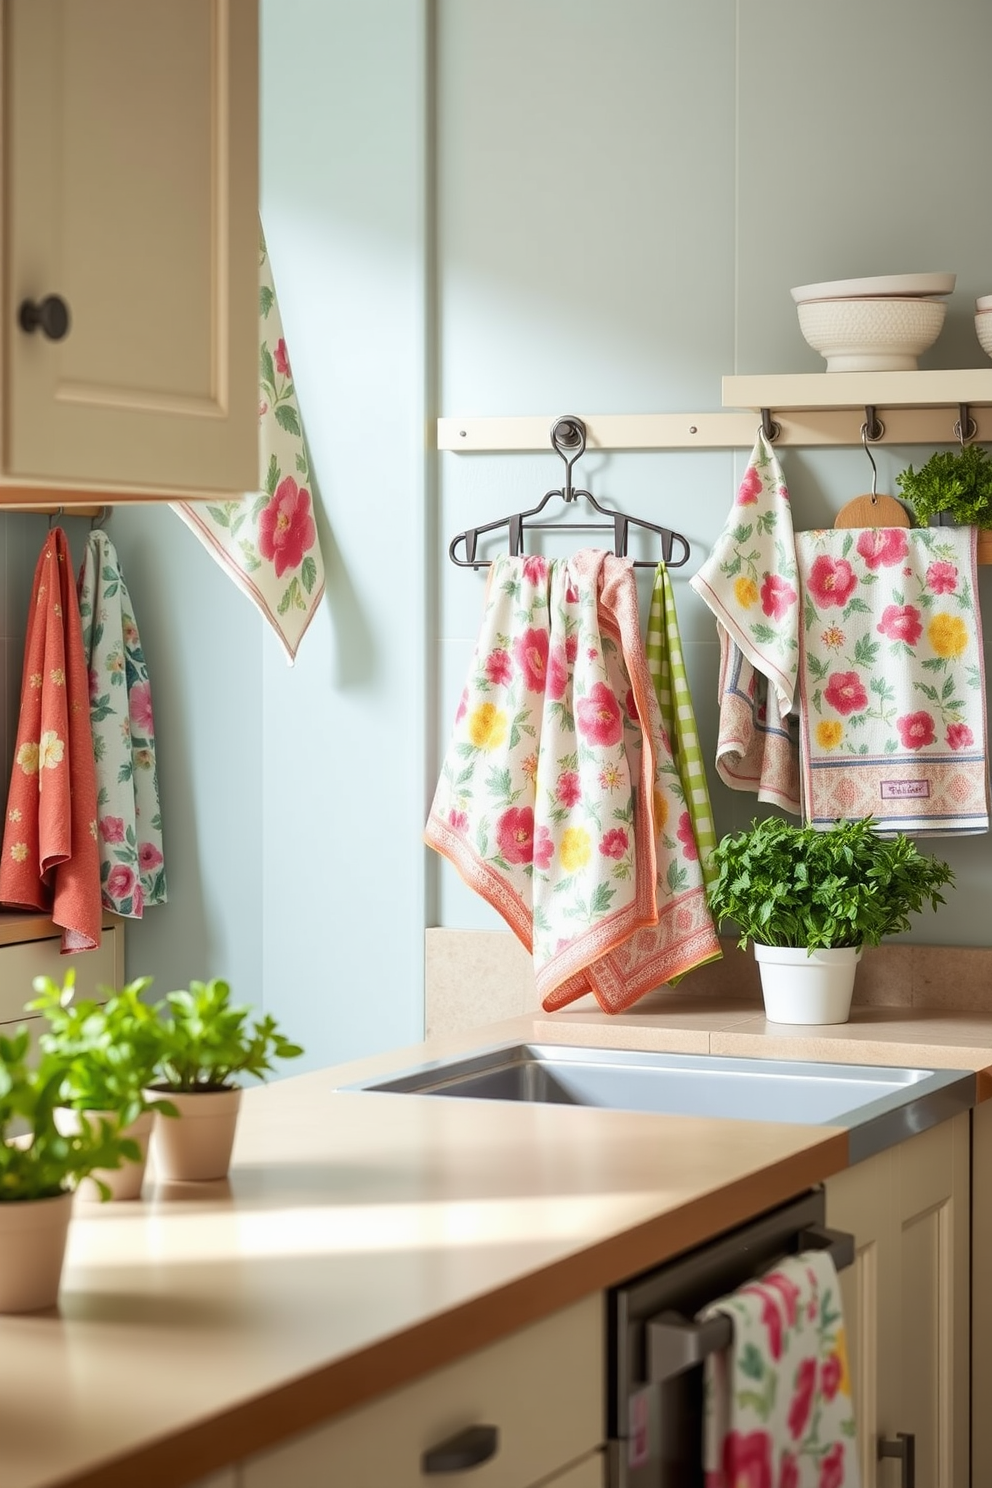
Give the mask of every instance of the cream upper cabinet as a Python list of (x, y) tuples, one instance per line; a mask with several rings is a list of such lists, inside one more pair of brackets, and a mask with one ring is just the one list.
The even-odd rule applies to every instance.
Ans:
[(258, 8), (256, 0), (5, 0), (3, 12), (5, 315), (3, 481), (108, 490), (241, 491), (257, 489), (258, 115)]
[(929, 1488), (967, 1488), (969, 1481), (969, 1281), (970, 1229), (969, 1114), (965, 1113), (841, 1173), (826, 1183), (828, 1224), (855, 1233), (858, 1247), (854, 1266), (841, 1274), (855, 1410), (862, 1460), (862, 1488), (896, 1488), (908, 1480), (899, 1457), (878, 1457), (880, 1441), (900, 1447), (900, 1432), (914, 1435), (916, 1482)]

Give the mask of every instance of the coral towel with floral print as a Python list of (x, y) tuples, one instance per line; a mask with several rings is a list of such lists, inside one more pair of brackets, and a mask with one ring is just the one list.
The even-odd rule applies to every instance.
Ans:
[(292, 665), (301, 641), (316, 612), (324, 592), (324, 567), (313, 512), (309, 457), (264, 238), (260, 228), (259, 341), (259, 490), (236, 500), (207, 503), (176, 502), (171, 505), (272, 627)]
[(166, 902), (167, 897), (150, 681), (132, 604), (115, 549), (108, 535), (100, 529), (90, 532), (79, 578), (79, 598), (84, 654), (88, 667), (90, 712), (98, 791), (98, 837), (103, 905), (125, 917), (141, 918), (146, 907)]
[(805, 811), (812, 824), (825, 827), (837, 818), (876, 818), (880, 830), (934, 836), (986, 832), (989, 825), (984, 666), (975, 561), (975, 528), (855, 529), (803, 532), (796, 535), (803, 608), (801, 673), (802, 771)]
[(731, 789), (756, 792), (757, 798), (799, 815), (800, 809), (798, 739), (790, 721), (795, 702), (799, 652), (799, 596), (790, 498), (776, 455), (761, 431), (727, 520), (710, 554), (689, 583), (715, 616), (721, 651), (719, 690), (720, 715), (716, 757), (717, 773)]
[(631, 561), (587, 549), (566, 560), (500, 555), (490, 569), (483, 623), (425, 833), (427, 842), (453, 862), (467, 883), (498, 911), (533, 955), (537, 989), (550, 1012), (591, 991), (607, 1012), (620, 1012), (650, 990), (721, 954), (705, 895), (698, 851), (679, 777), (662, 724), (640, 634), (636, 586)]
[(102, 914), (99, 857), (96, 835), (96, 788), (87, 678), (71, 555), (63, 529), (50, 531), (37, 564), (27, 625), (20, 707), (0, 866), (0, 902), (8, 906), (41, 909), (62, 929), (62, 953), (85, 951), (99, 945)]
[(859, 1488), (860, 1476), (840, 1288), (834, 1264), (827, 1252), (807, 1252), (787, 1259), (755, 1282), (705, 1308), (699, 1320), (722, 1314), (731, 1319), (734, 1341), (729, 1349), (708, 1356), (704, 1368), (704, 1488)]

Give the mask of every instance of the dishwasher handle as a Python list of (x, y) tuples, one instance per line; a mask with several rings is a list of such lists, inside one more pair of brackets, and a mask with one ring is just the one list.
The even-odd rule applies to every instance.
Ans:
[[(729, 1347), (733, 1340), (733, 1324), (729, 1316), (719, 1314), (702, 1322), (689, 1321), (678, 1312), (666, 1311), (646, 1322), (647, 1384), (661, 1384), (703, 1362), (708, 1355)], [(814, 1224), (797, 1233), (796, 1253), (808, 1250), (828, 1251), (838, 1271), (852, 1265), (855, 1253), (854, 1235)]]

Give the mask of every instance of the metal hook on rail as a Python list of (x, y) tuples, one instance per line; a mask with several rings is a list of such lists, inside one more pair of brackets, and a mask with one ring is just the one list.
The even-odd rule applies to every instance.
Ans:
[(874, 405), (865, 405), (865, 422), (862, 427), (862, 442), (878, 442), (884, 437), (885, 429), (884, 423), (879, 419)]
[(873, 505), (877, 505), (877, 466), (868, 444), (869, 436), (869, 427), (867, 419), (861, 426), (861, 438), (864, 449), (871, 466), (872, 474), (870, 498)]
[(958, 404), (959, 414), (958, 420), (953, 424), (953, 432), (958, 439), (962, 448), (978, 434), (977, 425), (970, 413), (970, 408), (967, 403)]
[(582, 420), (573, 416), (564, 416), (555, 420), (551, 430), (551, 443), (553, 448), (565, 464), (565, 474), (561, 493), (565, 502), (569, 503), (576, 499), (571, 480), (572, 467), (585, 451), (586, 445), (586, 429)]
[(781, 432), (781, 426), (771, 418), (771, 412), (769, 408), (763, 408), (760, 410), (761, 416), (761, 431), (769, 443), (773, 443), (779, 436)]

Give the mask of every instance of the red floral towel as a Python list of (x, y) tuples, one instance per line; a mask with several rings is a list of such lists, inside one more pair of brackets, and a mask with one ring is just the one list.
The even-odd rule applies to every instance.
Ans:
[(71, 557), (64, 531), (57, 527), (48, 535), (36, 568), (25, 646), (21, 701), (0, 866), (0, 903), (46, 911), (62, 929), (62, 953), (88, 950), (100, 944), (101, 908), (100, 866), (96, 832), (96, 785), (87, 675)]

